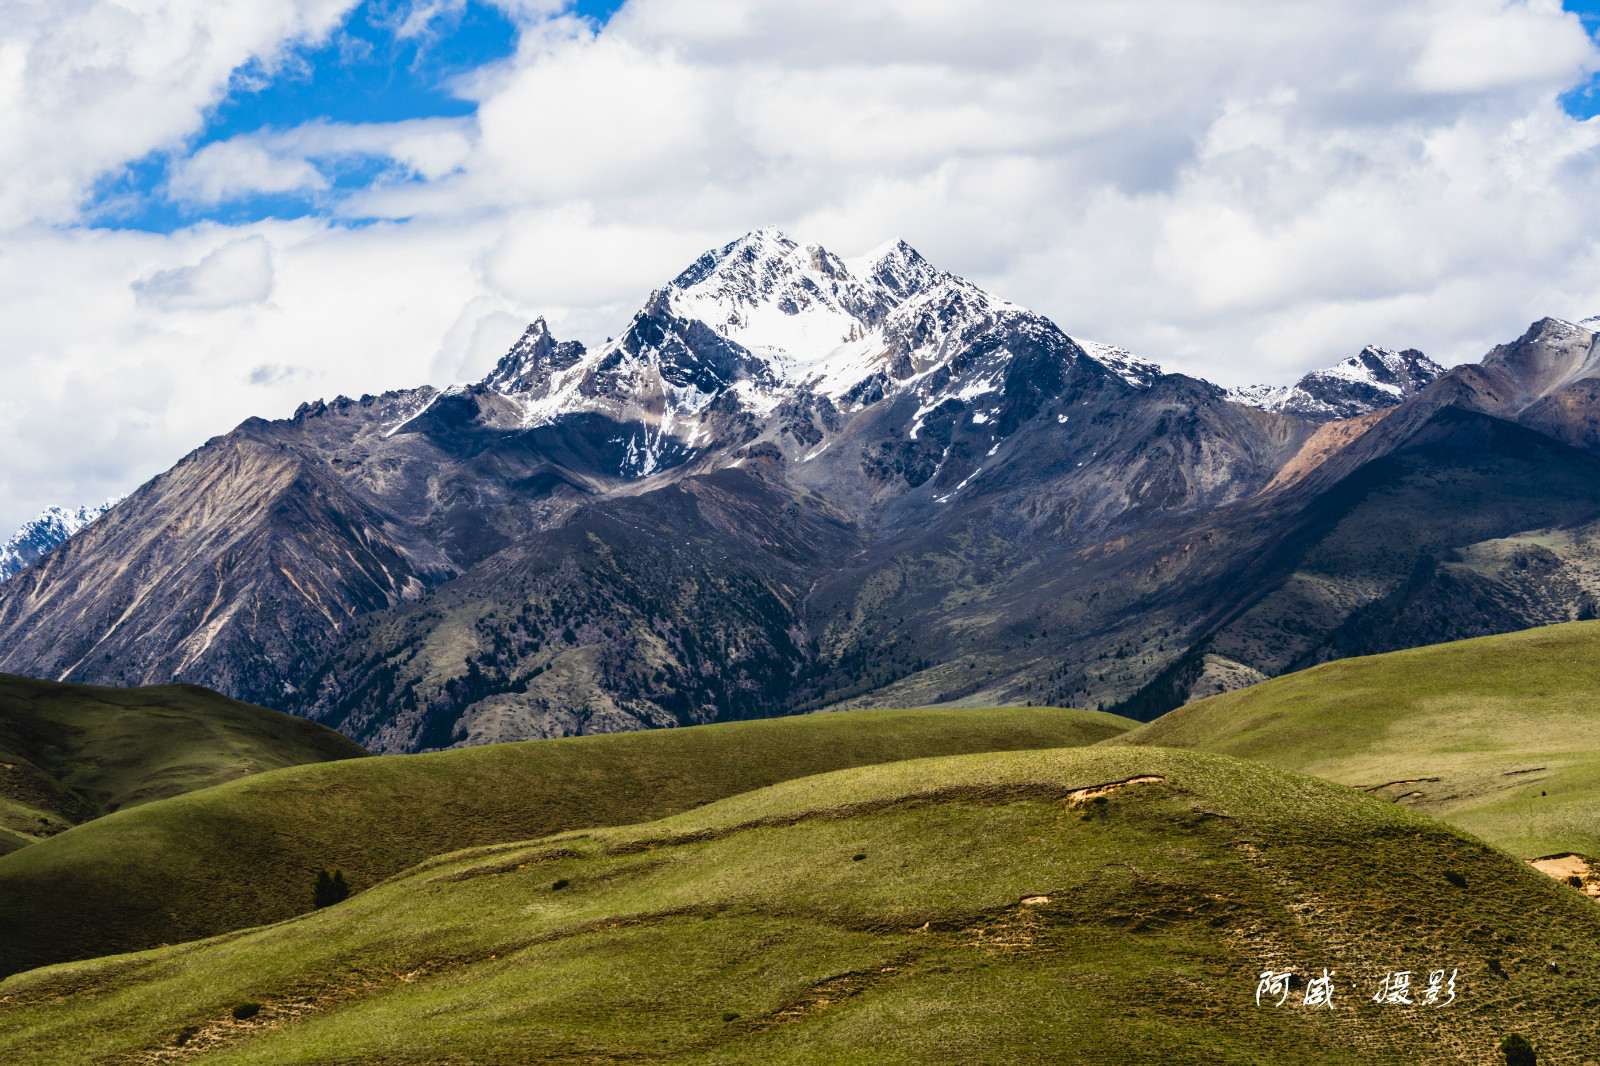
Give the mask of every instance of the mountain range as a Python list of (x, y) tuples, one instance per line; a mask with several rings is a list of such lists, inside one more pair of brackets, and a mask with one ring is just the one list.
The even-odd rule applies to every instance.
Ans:
[(1371, 347), (1290, 387), (1226, 390), (1081, 337), (933, 266), (901, 241), (849, 260), (764, 229), (705, 254), (648, 299), (621, 335), (596, 348), (558, 339), (538, 320), (479, 383), (305, 403), (287, 420), (252, 419), (201, 447), (0, 587), (0, 671), (115, 686), (183, 680), (322, 722), (383, 753), (864, 706), (1040, 702), (1104, 707), (1147, 719), (1190, 700), (1330, 659), (1591, 616), (1600, 587), (1600, 374), (1599, 321), (1542, 320), (1477, 363), (1445, 371), (1420, 353)]

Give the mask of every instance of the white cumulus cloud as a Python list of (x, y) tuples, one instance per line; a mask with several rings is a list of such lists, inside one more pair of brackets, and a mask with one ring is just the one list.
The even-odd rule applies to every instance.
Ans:
[[(1285, 381), (1372, 343), (1421, 348), (1444, 363), (1476, 358), (1545, 313), (1577, 318), (1600, 310), (1600, 122), (1568, 116), (1559, 99), (1600, 70), (1600, 48), (1554, 0), (988, 0), (630, 0), (602, 30), (548, 0), (501, 0), (522, 27), (516, 53), (455, 83), (479, 108), (472, 118), (371, 124), (323, 122), (245, 133), (178, 160), (165, 193), (201, 207), (279, 191), (310, 195), (323, 217), (235, 226), (206, 223), (168, 235), (105, 232), (83, 226), (85, 195), (106, 172), (193, 135), (239, 63), (271, 63), (287, 42), (328, 32), (348, 3), (306, 0), (30, 3), (11, 0), (0, 23), (0, 115), (0, 196), (0, 311), (9, 327), (0, 370), (28, 386), (0, 398), (0, 520), (122, 491), (248, 415), (282, 416), (304, 399), (480, 376), (532, 315), (549, 315), (558, 335), (596, 342), (617, 331), (646, 295), (705, 249), (769, 222), (848, 255), (899, 235), (940, 264), (1050, 316), (1065, 328), (1222, 383)], [(461, 6), (450, 0), (393, 6), (406, 34)], [(350, 161), (380, 162), (362, 189), (338, 177)]]
[(325, 192), (332, 184), (323, 168), (362, 158), (387, 159), (393, 166), (387, 177), (435, 181), (452, 173), (467, 159), (471, 151), (472, 123), (454, 119), (427, 119), (385, 123), (357, 124), (316, 121), (284, 131), (264, 130), (208, 144), (176, 165), (166, 187), (170, 199), (194, 205), (213, 205), (261, 194)]
[(158, 271), (132, 283), (140, 305), (166, 311), (189, 310), (209, 311), (265, 302), (271, 295), (274, 278), (270, 243), (261, 234), (256, 234), (228, 242), (205, 256), (197, 264)]
[(169, 192), (173, 199), (194, 204), (215, 205), (225, 201), (257, 194), (291, 193), (325, 189), (330, 184), (325, 177), (307, 158), (276, 152), (257, 138), (241, 137), (208, 145), (179, 165), (169, 182)]
[(202, 127), (206, 110), (222, 99), (233, 71), (255, 58), (270, 64), (291, 41), (316, 39), (329, 33), (356, 0), (144, 0), (138, 4), (95, 0), (6, 0), (0, 4), (0, 172), (0, 230), (37, 221), (64, 223), (74, 221), (97, 182), (150, 152), (176, 147)]

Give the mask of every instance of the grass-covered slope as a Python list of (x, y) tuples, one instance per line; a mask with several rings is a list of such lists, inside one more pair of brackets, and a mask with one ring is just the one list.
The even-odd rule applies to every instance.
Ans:
[(9, 838), (20, 845), (110, 812), (283, 767), (359, 757), (367, 754), (358, 744), (323, 726), (221, 696), (199, 686), (177, 685), (127, 689), (58, 683), (0, 673), (0, 853)]
[(1324, 777), (1433, 814), (1525, 858), (1570, 851), (1600, 857), (1600, 622), (1577, 622), (1330, 663), (1188, 705), (1106, 743), (1181, 747), (1231, 754)]
[(181, 941), (290, 917), (310, 908), (313, 877), (319, 867), (340, 867), (358, 891), (431, 855), (470, 846), (531, 838), (573, 828), (631, 823), (659, 817), (791, 778), (852, 766), (933, 755), (1086, 745), (1116, 734), (1134, 723), (1108, 714), (1060, 708), (856, 712), (480, 747), (416, 756), (390, 756), (281, 770), (110, 815), (0, 860), (0, 975), (46, 963)]
[[(1448, 825), (1342, 786), (1225, 757), (1162, 749), (1094, 748), (962, 756), (867, 767), (789, 782), (652, 824), (584, 832), (437, 858), (324, 912), (203, 943), (40, 970), (0, 983), (0, 1054), (47, 1066), (112, 1062), (473, 1064), (547, 1062), (894, 1064), (957, 1063), (1491, 1063), (1504, 1033), (1525, 1033), (1551, 1062), (1578, 1061), (1600, 1044), (1600, 966), (1587, 946), (1600, 936), (1600, 908)], [(1411, 970), (1416, 1000), (1431, 970), (1455, 971), (1455, 1002), (1442, 1007), (1379, 1005), (1370, 998), (1386, 973)], [(1304, 977), (1332, 970), (1332, 1006), (1308, 1009), (1297, 987), (1283, 1007), (1255, 1003), (1258, 975), (1267, 968)], [(260, 1004), (253, 1017), (235, 1019), (240, 1003)]]

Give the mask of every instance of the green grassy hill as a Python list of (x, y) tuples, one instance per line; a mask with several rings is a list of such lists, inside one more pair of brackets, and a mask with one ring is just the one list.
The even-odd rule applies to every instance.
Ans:
[[(1507, 1031), (1530, 1036), (1548, 1062), (1580, 1062), (1600, 1044), (1600, 964), (1588, 947), (1600, 936), (1600, 908), (1460, 831), (1399, 806), (1307, 776), (1195, 751), (1100, 747), (951, 757), (867, 767), (792, 781), (651, 824), (574, 833), (436, 858), (326, 911), (201, 943), (38, 970), (0, 983), (0, 1057), (47, 1065), (184, 1060), (211, 1064), (637, 1062), (699, 1064), (1317, 1063), (1492, 1063)], [(1259, 973), (1269, 968), (1301, 979), (1283, 1007), (1255, 1001)], [(1411, 1007), (1372, 1002), (1379, 980), (1399, 969), (1415, 974)], [(1428, 970), (1455, 971), (1454, 1003), (1420, 1005)], [(1332, 1005), (1306, 1008), (1304, 977), (1331, 971)]]
[(1093, 744), (1135, 724), (1105, 713), (1045, 708), (850, 712), (679, 729), (497, 745), (413, 756), (390, 756), (280, 770), (108, 815), (0, 860), (0, 975), (52, 962), (183, 941), (291, 917), (310, 908), (310, 887), (318, 867), (341, 867), (359, 891), (431, 855), (475, 845), (536, 838), (556, 831), (653, 819), (787, 779), (840, 768), (923, 756)]
[(1108, 744), (1157, 745), (1231, 754), (1361, 787), (1383, 798), (1430, 813), (1525, 858), (1564, 852), (1600, 856), (1600, 622), (1577, 622), (1330, 663), (1185, 706)]
[(258, 773), (296, 765), (366, 756), (360, 745), (320, 725), (227, 698), (197, 686), (179, 685), (126, 689), (60, 683), (0, 674), (0, 854), (105, 814)]

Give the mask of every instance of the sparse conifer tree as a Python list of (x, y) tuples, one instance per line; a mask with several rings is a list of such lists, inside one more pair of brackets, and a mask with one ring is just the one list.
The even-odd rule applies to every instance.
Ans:
[(314, 888), (314, 907), (320, 909), (342, 901), (350, 896), (350, 890), (341, 870), (336, 869), (331, 873), (325, 869), (319, 869)]

